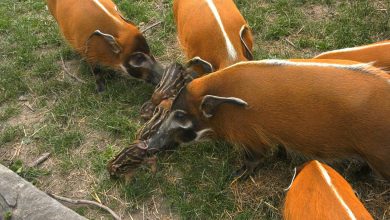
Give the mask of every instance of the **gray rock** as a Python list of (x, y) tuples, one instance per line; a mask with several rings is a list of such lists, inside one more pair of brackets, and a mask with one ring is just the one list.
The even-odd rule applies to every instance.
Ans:
[(0, 220), (6, 212), (13, 214), (11, 220), (22, 220), (26, 219), (31, 220), (82, 220), (86, 219), (70, 209), (66, 207), (35, 187), (31, 184), (7, 168), (0, 164)]

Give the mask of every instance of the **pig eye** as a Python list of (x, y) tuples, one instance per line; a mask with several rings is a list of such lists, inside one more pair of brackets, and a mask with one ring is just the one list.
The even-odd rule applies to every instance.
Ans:
[(173, 120), (176, 125), (182, 129), (187, 129), (191, 127), (193, 125), (189, 118), (189, 116), (187, 112), (180, 110), (175, 112), (174, 112), (173, 116)]
[(177, 111), (175, 114), (175, 118), (179, 120), (181, 120), (185, 118), (186, 115), (187, 114), (181, 111)]

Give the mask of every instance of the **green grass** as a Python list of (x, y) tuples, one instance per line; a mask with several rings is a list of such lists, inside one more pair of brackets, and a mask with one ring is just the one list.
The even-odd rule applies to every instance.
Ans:
[(2, 214), (4, 219), (5, 220), (11, 220), (12, 218), (12, 212), (10, 211), (8, 211)]
[[(45, 190), (45, 181), (55, 181), (65, 185), (67, 177), (80, 173), (80, 183), (89, 181), (82, 189), (87, 199), (92, 199), (95, 194), (105, 203), (129, 219), (129, 214), (136, 215), (145, 204), (150, 206), (155, 198), (163, 202), (165, 209), (182, 219), (281, 219), (280, 210), (284, 194), (282, 190), (289, 181), (292, 164), (270, 160), (254, 179), (258, 186), (250, 180), (232, 185), (229, 176), (240, 164), (240, 154), (230, 144), (210, 142), (182, 147), (176, 151), (159, 155), (159, 169), (156, 175), (151, 174), (147, 165), (139, 169), (133, 181), (126, 185), (123, 181), (110, 179), (106, 170), (107, 161), (136, 138), (135, 132), (140, 128), (139, 108), (150, 97), (153, 87), (142, 82), (124, 78), (107, 69), (106, 90), (103, 94), (96, 94), (94, 80), (87, 65), (63, 40), (54, 20), (46, 9), (44, 1), (24, 1), (2, 0), (0, 4), (0, 162), (8, 161), (15, 150), (13, 146), (26, 143), (31, 154), (18, 157), (10, 163), (13, 170)], [(255, 37), (255, 59), (311, 57), (326, 50), (356, 46), (390, 38), (390, 5), (389, 1), (351, 0), (235, 0), (237, 5), (253, 30)], [(158, 60), (168, 63), (180, 60), (172, 9), (172, 1), (134, 0), (115, 0), (125, 16), (143, 28), (160, 20), (164, 22), (146, 34), (153, 53)], [(28, 168), (24, 164), (45, 152), (51, 152), (53, 161), (44, 169)], [(372, 195), (389, 186), (373, 182), (370, 190), (358, 179), (351, 184), (364, 190), (363, 198), (371, 202)], [(373, 202), (365, 203), (373, 215), (379, 218), (386, 212), (388, 199), (375, 197), (375, 201), (382, 201), (384, 205)], [(78, 209), (79, 213), (93, 219), (107, 217), (105, 213), (87, 209)], [(79, 83), (64, 73), (61, 58), (70, 71), (87, 83)], [(26, 97), (34, 112), (26, 109), (19, 97)], [(78, 186), (71, 186), (66, 192), (76, 190)], [(42, 120), (34, 120), (37, 116)]]
[(1, 131), (0, 136), (0, 147), (7, 143), (11, 142), (17, 139), (17, 138), (22, 136), (23, 132), (21, 128), (17, 126), (18, 127), (11, 126), (7, 126)]
[(63, 154), (67, 152), (73, 148), (79, 147), (81, 145), (83, 138), (82, 134), (78, 131), (65, 129), (51, 125), (43, 129), (36, 135), (36, 139), (41, 139), (47, 151), (51, 151), (59, 155)]
[(50, 172), (45, 170), (36, 168), (28, 167), (26, 165), (25, 166), (21, 160), (17, 160), (10, 165), (10, 169), (28, 181), (34, 184), (36, 184), (39, 178), (45, 176), (49, 175)]
[(5, 121), (14, 116), (19, 114), (20, 113), (20, 109), (14, 104), (13, 103), (9, 103), (4, 109), (0, 110), (0, 122), (1, 122)]

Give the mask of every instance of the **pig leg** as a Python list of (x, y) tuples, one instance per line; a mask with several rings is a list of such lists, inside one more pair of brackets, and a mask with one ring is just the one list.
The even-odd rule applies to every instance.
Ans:
[(265, 155), (265, 148), (257, 148), (261, 150), (253, 151), (255, 150), (246, 149), (245, 153), (244, 162), (243, 166), (232, 174), (234, 178), (238, 178), (244, 180), (250, 177), (259, 166), (263, 160)]
[(96, 82), (96, 89), (98, 93), (104, 92), (105, 88), (105, 84), (102, 70), (97, 66), (95, 65), (90, 65), (91, 72), (94, 74)]
[[(374, 171), (385, 179), (389, 181), (390, 181), (390, 160), (387, 158), (389, 154), (386, 154), (386, 150), (384, 153), (380, 155), (370, 154), (371, 155), (366, 154), (365, 157), (368, 163)], [(389, 148), (390, 147), (386, 148), (389, 149)]]

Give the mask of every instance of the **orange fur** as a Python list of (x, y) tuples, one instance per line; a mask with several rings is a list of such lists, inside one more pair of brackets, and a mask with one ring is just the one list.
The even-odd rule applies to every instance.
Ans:
[[(339, 63), (323, 63), (315, 64), (313, 60), (299, 61), (290, 62), (281, 60), (290, 64), (269, 63), (265, 61), (255, 62), (243, 62), (194, 80), (188, 85), (184, 94), (186, 109), (201, 123), (203, 127), (213, 129), (218, 137), (244, 146), (246, 150), (250, 152), (259, 158), (265, 155), (266, 151), (277, 144), (282, 144), (287, 148), (300, 152), (306, 155), (327, 159), (357, 157), (365, 160), (385, 178), (390, 179), (390, 127), (390, 76), (381, 70), (368, 65), (346, 65), (341, 68)], [(239, 106), (224, 104), (217, 108), (214, 116), (210, 118), (205, 118), (200, 111), (199, 106), (205, 95), (210, 95), (226, 97), (236, 97), (248, 103), (248, 107), (243, 108)]]
[(173, 100), (172, 98), (167, 98), (169, 99), (164, 99), (159, 103), (158, 107), (160, 107), (166, 110), (169, 110), (171, 107)]
[[(330, 167), (317, 161), (312, 161), (303, 166), (290, 188), (285, 199), (283, 215), (285, 220), (317, 219), (330, 220), (342, 220), (351, 219), (364, 220), (373, 219), (372, 217), (361, 202), (356, 196), (352, 188), (343, 177)], [(330, 185), (325, 176), (330, 177)]]
[(368, 63), (369, 62), (374, 62), (373, 65), (377, 67), (382, 68), (387, 71), (390, 71), (390, 40), (388, 40), (366, 45), (361, 47), (351, 48), (352, 50), (336, 50), (323, 53), (315, 57), (314, 59), (336, 59), (351, 60), (355, 61)]
[[(46, 0), (50, 11), (57, 21), (63, 35), (73, 48), (87, 59), (91, 63), (104, 65), (119, 70), (121, 64), (123, 64), (131, 53), (138, 51), (149, 54), (149, 49), (146, 42), (139, 42), (138, 38), (144, 40), (142, 35), (135, 25), (125, 21), (117, 10), (115, 4), (110, 0), (97, 0), (108, 11), (104, 11), (94, 0)], [(121, 53), (115, 54), (112, 50), (109, 44), (99, 37), (94, 37), (90, 39), (87, 51), (86, 42), (91, 35), (95, 30), (99, 30), (110, 35), (114, 36), (122, 49)]]
[[(217, 9), (227, 34), (237, 53), (237, 57), (234, 61), (229, 59), (224, 37), (216, 19), (205, 0), (174, 0), (174, 13), (178, 34), (178, 38), (187, 58), (189, 59), (198, 56), (212, 64), (215, 70), (228, 66), (239, 61), (247, 60), (244, 54), (244, 48), (241, 42), (239, 33), (243, 25), (248, 25), (232, 0), (212, 0)], [(253, 42), (251, 32), (250, 31), (244, 35), (244, 40), (251, 51), (252, 49)]]

